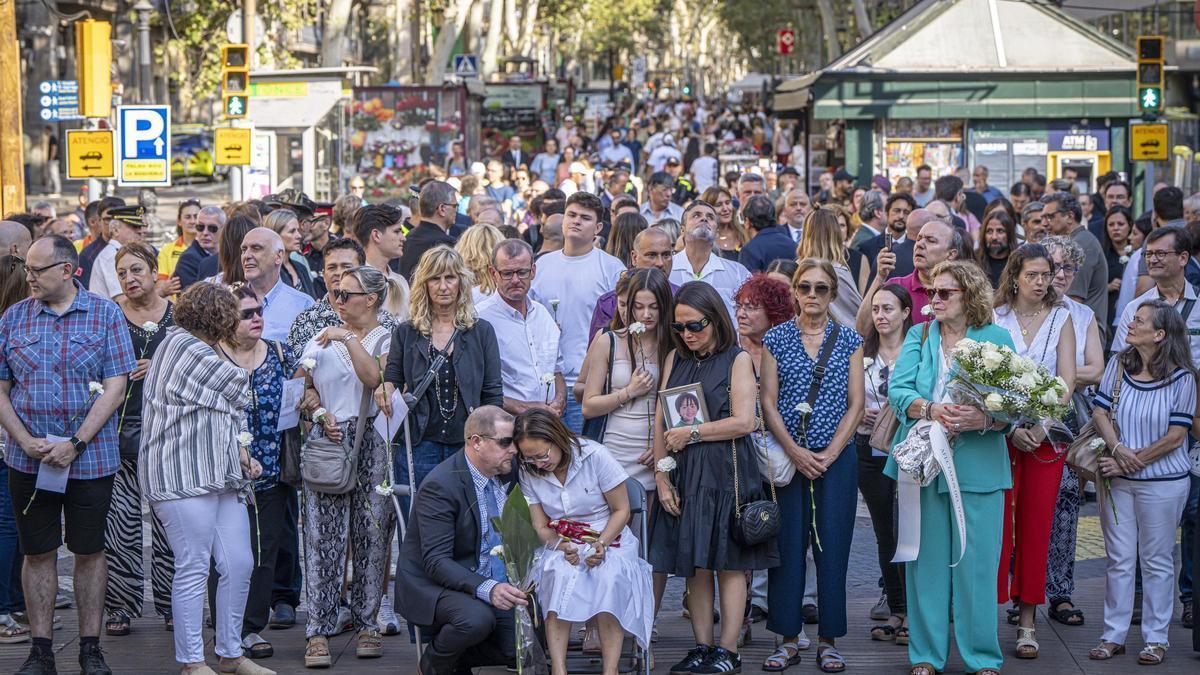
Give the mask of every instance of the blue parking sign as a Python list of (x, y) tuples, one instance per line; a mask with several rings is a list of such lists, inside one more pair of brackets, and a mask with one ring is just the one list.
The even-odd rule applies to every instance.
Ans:
[(171, 185), (171, 170), (170, 107), (165, 105), (131, 105), (118, 107), (117, 132), (118, 185), (146, 187)]

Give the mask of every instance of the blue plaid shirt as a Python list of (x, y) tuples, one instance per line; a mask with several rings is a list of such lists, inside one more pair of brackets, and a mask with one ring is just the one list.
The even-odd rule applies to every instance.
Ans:
[[(89, 382), (130, 373), (136, 367), (136, 359), (123, 314), (116, 304), (87, 291), (76, 281), (77, 296), (70, 306), (60, 317), (38, 299), (28, 298), (10, 307), (0, 320), (0, 378), (11, 383), (9, 397), (18, 417), (34, 437), (43, 438), (49, 435), (72, 436), (85, 419), (93, 398), (89, 391)], [(73, 479), (96, 479), (116, 473), (120, 464), (117, 437), (117, 416), (113, 415), (71, 466), (69, 477)], [(7, 464), (14, 470), (32, 474), (37, 473), (39, 464), (13, 443), (6, 454)]]
[[(478, 573), (488, 578), (476, 588), (476, 598), (491, 605), (490, 592), (500, 582), (491, 576), (492, 563), (491, 548), (488, 542), (488, 534), (492, 525), (489, 517), (500, 517), (502, 506), (501, 502), (505, 493), (503, 487), (497, 479), (484, 477), (467, 459), (467, 463), (474, 488), (481, 519), (481, 529)], [(493, 485), (497, 501), (489, 506), (485, 496), (485, 487), (490, 481)]]

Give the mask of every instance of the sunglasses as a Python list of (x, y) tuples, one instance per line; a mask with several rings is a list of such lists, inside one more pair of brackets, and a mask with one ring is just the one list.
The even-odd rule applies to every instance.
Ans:
[(204, 232), (208, 232), (213, 234), (217, 234), (220, 230), (220, 226), (215, 224), (210, 224), (206, 225), (202, 224), (197, 224), (196, 229), (197, 233)]
[(955, 294), (962, 293), (962, 289), (948, 288), (939, 288), (937, 289), (930, 289), (930, 295), (945, 301), (949, 300)]
[(200, 200), (192, 198), (194, 199), (188, 199), (184, 201), (180, 204), (180, 207), (195, 206), (197, 207), (202, 206)]
[[(503, 437), (498, 437), (479, 434), (478, 437), (494, 440), (500, 448), (509, 448), (513, 443), (513, 436)], [(542, 458), (543, 462), (549, 456), (548, 453)]]
[(341, 290), (330, 291), (330, 295), (336, 302), (343, 303), (347, 302), (352, 296), (363, 296), (368, 295), (371, 293), (363, 292), (356, 292)]
[(684, 323), (678, 322), (671, 323), (671, 328), (677, 333), (682, 333), (686, 331), (692, 333), (699, 333), (710, 325), (711, 321), (706, 317), (698, 321), (693, 321)]
[(263, 308), (261, 305), (256, 307), (241, 309), (241, 321), (250, 320), (256, 316), (261, 317), (263, 316)]
[(801, 282), (795, 285), (795, 289), (802, 295), (806, 296), (814, 293), (818, 297), (823, 297), (828, 295), (831, 291), (831, 286), (824, 283), (811, 284), (807, 282)]
[(888, 394), (888, 388), (890, 376), (890, 367), (885, 364), (880, 371), (880, 384), (877, 390), (881, 398), (886, 398)]

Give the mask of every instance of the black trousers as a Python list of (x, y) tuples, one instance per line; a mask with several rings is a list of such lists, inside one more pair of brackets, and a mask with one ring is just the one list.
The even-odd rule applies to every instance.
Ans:
[(303, 579), (300, 561), (298, 520), (299, 516), (299, 499), (297, 489), (285, 486), (283, 490), (287, 514), (277, 522), (282, 531), (282, 538), (275, 564), (274, 587), (270, 603), (272, 607), (282, 603), (294, 608), (300, 604), (300, 594)]
[(870, 513), (877, 544), (878, 563), (883, 577), (889, 608), (893, 615), (906, 615), (906, 601), (903, 564), (890, 562), (896, 551), (897, 530), (895, 498), (896, 494), (896, 482), (882, 472), (888, 458), (872, 456), (868, 435), (856, 434), (855, 439), (858, 458), (858, 486)]
[[(249, 546), (255, 562), (251, 577), (241, 633), (242, 638), (251, 633), (262, 633), (268, 624), (277, 558), (284, 540), (285, 532), (279, 525), (286, 517), (286, 493), (295, 490), (285, 485), (279, 484), (271, 488), (256, 492), (255, 499), (257, 506), (257, 524), (254, 505), (247, 505), (250, 530)], [(208, 589), (210, 608), (215, 607), (215, 594), (219, 576), (214, 565), (210, 570)]]
[(465, 593), (447, 590), (442, 593), (435, 608), (434, 623), (430, 628), (435, 635), (422, 654), (421, 667), (423, 675), (458, 675), (471, 672), (472, 668), (492, 666), (509, 666), (515, 663), (514, 611), (501, 611)]

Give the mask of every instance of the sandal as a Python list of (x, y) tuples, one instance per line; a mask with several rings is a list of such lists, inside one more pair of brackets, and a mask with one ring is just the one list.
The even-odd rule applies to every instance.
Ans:
[(835, 645), (827, 643), (821, 643), (818, 648), (818, 653), (819, 667), (822, 672), (831, 673), (836, 673), (843, 672), (846, 668), (846, 663), (844, 659), (837, 650)]
[(783, 642), (778, 645), (775, 652), (766, 658), (762, 666), (761, 670), (765, 672), (781, 672), (794, 665), (798, 665), (801, 661), (798, 644), (794, 642)]
[(170, 614), (164, 617), (164, 630), (167, 632), (174, 632), (174, 625), (173, 618)]
[(909, 675), (937, 675), (937, 672), (935, 668), (931, 663), (925, 662), (914, 664), (910, 669)]
[(1017, 658), (1026, 659), (1034, 659), (1038, 657), (1040, 646), (1036, 638), (1036, 629), (1032, 628), (1018, 627), (1018, 636), (1015, 654)]
[(909, 643), (909, 628), (907, 625), (903, 625), (897, 629), (895, 643), (901, 646), (907, 646)]
[(356, 655), (357, 658), (380, 658), (383, 654), (381, 633), (376, 629), (360, 631), (357, 638)]
[(1019, 609), (1016, 607), (1011, 607), (1006, 610), (1007, 618), (1007, 622), (1009, 625), (1018, 626), (1019, 624)]
[(1126, 646), (1105, 641), (1101, 641), (1100, 644), (1089, 652), (1089, 659), (1096, 660), (1108, 660), (1118, 655), (1126, 653)]
[(1138, 665), (1160, 665), (1165, 659), (1167, 645), (1159, 643), (1150, 643), (1145, 646), (1138, 655)]
[[(1084, 625), (1084, 616), (1081, 610), (1074, 607), (1072, 602), (1068, 599), (1063, 599), (1051, 603), (1048, 608), (1048, 616), (1058, 622), (1068, 626), (1079, 626)], [(1061, 609), (1068, 605), (1071, 609)]]
[(331, 666), (331, 659), (327, 637), (318, 635), (313, 637), (308, 640), (304, 656), (305, 668), (327, 668)]
[(130, 634), (131, 628), (131, 622), (130, 617), (121, 612), (110, 614), (105, 624), (105, 631), (108, 636), (125, 636)]
[(871, 639), (877, 641), (891, 641), (895, 639), (897, 627), (890, 624), (880, 624), (871, 628), (870, 633)]
[(9, 614), (4, 614), (0, 616), (0, 644), (13, 644), (27, 642), (31, 640), (30, 630), (29, 626), (18, 622)]

